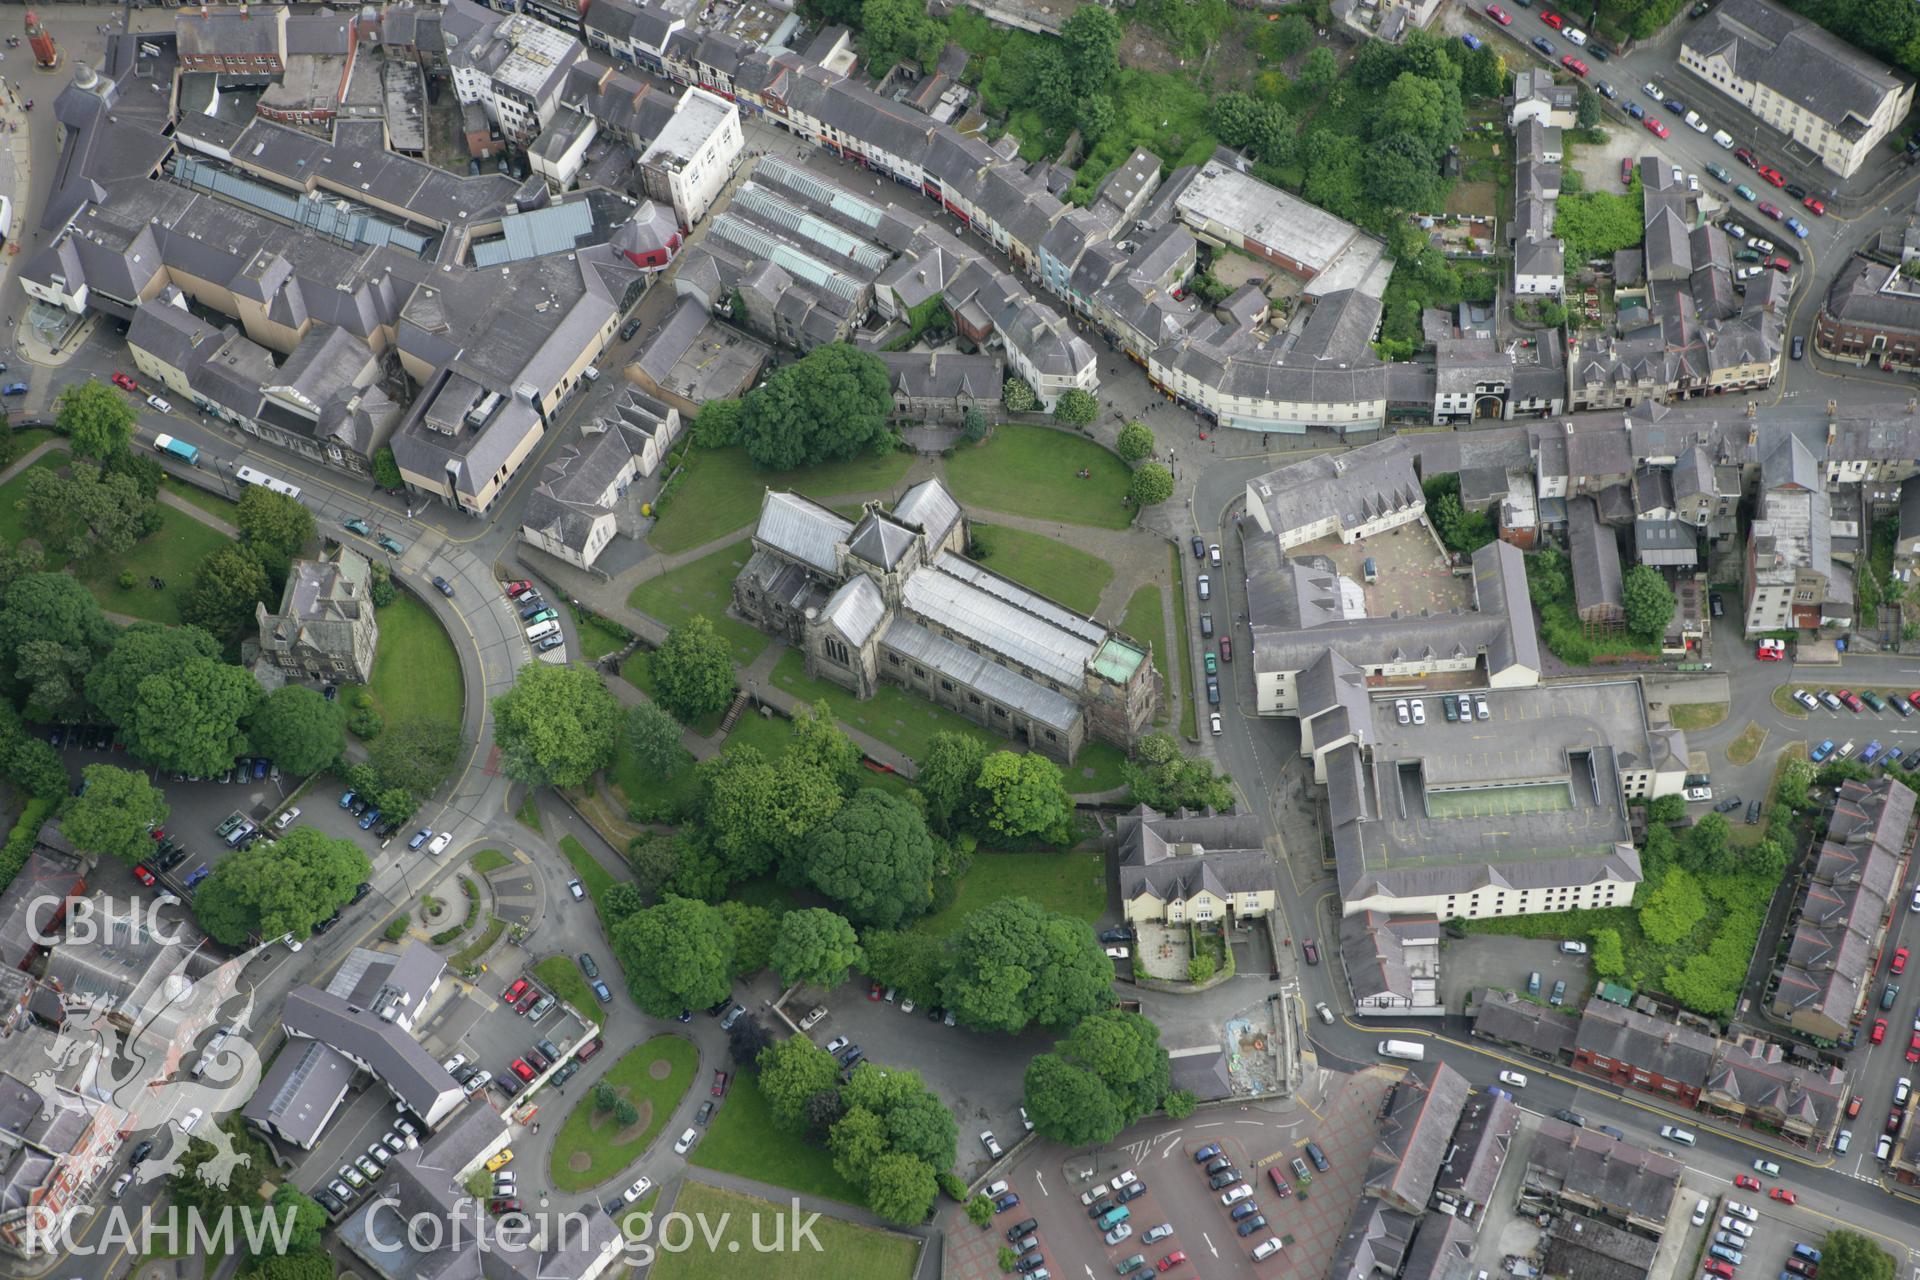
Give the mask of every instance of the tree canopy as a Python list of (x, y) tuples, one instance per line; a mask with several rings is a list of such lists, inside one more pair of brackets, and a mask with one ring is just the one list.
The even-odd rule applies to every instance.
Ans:
[(202, 628), (186, 625), (171, 627), (143, 621), (130, 624), (113, 639), (112, 646), (89, 672), (86, 683), (87, 698), (107, 722), (119, 725), (131, 716), (140, 681), (150, 675), (173, 669), (196, 659), (216, 660), (222, 655), (219, 643)]
[(160, 768), (209, 778), (229, 769), (248, 744), (240, 726), (259, 704), (263, 694), (255, 678), (245, 669), (198, 657), (179, 666), (144, 677), (139, 684), (130, 718), (120, 727), (130, 750), (139, 758)]
[(1115, 449), (1121, 458), (1130, 463), (1142, 461), (1151, 456), (1155, 449), (1155, 438), (1152, 431), (1139, 421), (1129, 421), (1118, 434)]
[(1874, 1240), (1863, 1233), (1847, 1228), (1836, 1228), (1828, 1233), (1822, 1246), (1820, 1268), (1823, 1280), (1891, 1280), (1896, 1266), (1895, 1259)]
[(815, 888), (842, 906), (855, 922), (889, 929), (923, 914), (932, 901), (932, 880), (938, 855), (934, 840), (918, 808), (904, 799), (876, 788), (862, 789), (808, 838), (798, 855), (804, 859), (806, 875)]
[(1129, 481), (1128, 496), (1137, 507), (1152, 506), (1164, 502), (1173, 495), (1174, 487), (1172, 473), (1164, 464), (1157, 462), (1147, 462), (1140, 465), (1133, 473)]
[(1144, 736), (1136, 745), (1135, 752), (1122, 769), (1137, 801), (1165, 813), (1180, 809), (1228, 811), (1235, 807), (1230, 778), (1215, 775), (1212, 761), (1185, 755), (1172, 735), (1156, 732)]
[(670, 631), (665, 641), (652, 657), (653, 692), (659, 703), (685, 724), (725, 708), (734, 696), (736, 688), (730, 645), (717, 633), (706, 616), (695, 615)]
[(338, 703), (326, 700), (320, 693), (306, 686), (286, 685), (265, 696), (248, 720), (248, 736), (257, 754), (264, 755), (283, 769), (299, 776), (318, 772), (339, 757), (345, 746), (344, 718)]
[(453, 722), (421, 717), (410, 717), (387, 725), (377, 739), (368, 746), (369, 761), (384, 785), (403, 788), (416, 797), (430, 797), (451, 774), (465, 745), (459, 726)]
[(920, 759), (916, 787), (926, 805), (929, 823), (935, 831), (951, 837), (969, 826), (981, 795), (978, 784), (982, 766), (991, 752), (991, 747), (977, 736), (941, 730), (934, 734)]
[(126, 396), (113, 386), (93, 378), (66, 386), (58, 399), (55, 428), (70, 439), (75, 456), (104, 460), (127, 448), (132, 437), (137, 413)]
[(862, 953), (854, 927), (843, 917), (823, 907), (788, 911), (779, 921), (770, 955), (772, 970), (786, 983), (801, 983), (825, 989), (836, 987), (846, 980), (848, 970), (861, 963)]
[(1066, 1026), (1112, 1004), (1113, 967), (1090, 927), (1081, 920), (1049, 911), (1027, 898), (1001, 899), (968, 915), (950, 938), (951, 966), (943, 982), (944, 1004), (958, 1020), (975, 1029), (1018, 1032), (1033, 1022), (1048, 1026)]
[(1675, 595), (1657, 569), (1647, 564), (1636, 564), (1625, 573), (1622, 590), (1627, 624), (1630, 630), (1649, 641), (1657, 641), (1663, 638), (1676, 607)]
[(980, 816), (988, 832), (998, 841), (1012, 843), (1037, 837), (1047, 843), (1059, 845), (1069, 843), (1073, 808), (1059, 766), (1036, 752), (995, 751), (984, 759), (978, 777)]
[(114, 641), (115, 628), (103, 615), (97, 602), (82, 584), (66, 574), (30, 573), (6, 585), (0, 609), (0, 669), (6, 691), (35, 718), (53, 718), (54, 708), (71, 703), (77, 682), (82, 688), (94, 665)]
[(316, 525), (310, 509), (297, 499), (256, 485), (245, 486), (236, 506), (234, 521), (245, 543), (259, 555), (263, 563), (276, 569), (276, 577), (284, 577), (289, 563), (316, 534)]
[(776, 1127), (790, 1133), (802, 1133), (806, 1126), (805, 1102), (814, 1094), (837, 1088), (839, 1068), (837, 1062), (818, 1045), (805, 1036), (791, 1036), (768, 1047), (760, 1054), (758, 1083)]
[(597, 672), (581, 666), (534, 663), (522, 668), (514, 688), (493, 700), (494, 739), (501, 752), (501, 768), (508, 776), (531, 785), (579, 786), (612, 759), (622, 715), (618, 702)]
[(1099, 402), (1093, 395), (1078, 388), (1069, 388), (1057, 398), (1053, 414), (1057, 421), (1070, 426), (1083, 426), (1091, 422), (1098, 414)]
[(735, 976), (742, 976), (757, 973), (769, 965), (783, 917), (760, 905), (730, 899), (717, 904), (717, 908), (731, 930), (734, 940), (732, 971)]
[(149, 830), (163, 825), (170, 811), (163, 794), (151, 784), (145, 773), (97, 763), (83, 769), (84, 791), (68, 802), (61, 819), (62, 833), (79, 849), (113, 856), (135, 864), (150, 856), (155, 845)]
[(19, 505), (29, 518), (34, 537), (64, 557), (119, 556), (132, 548), (138, 540), (158, 527), (154, 504), (132, 476), (77, 459), (63, 471), (50, 467), (37, 467), (25, 472), (25, 495)]
[(226, 946), (238, 946), (253, 932), (270, 939), (288, 933), (298, 939), (308, 937), (314, 926), (350, 901), (357, 886), (369, 877), (371, 865), (366, 855), (353, 841), (332, 837), (312, 826), (296, 826), (281, 836), (226, 855), (195, 892), (194, 914), (210, 936)]
[(193, 583), (181, 605), (182, 618), (225, 642), (255, 622), (257, 603), (268, 602), (271, 586), (265, 564), (252, 549), (237, 545), (221, 546), (207, 555), (196, 569)]
[(761, 466), (787, 471), (807, 464), (885, 450), (893, 439), (888, 425), (893, 402), (885, 365), (874, 355), (842, 342), (820, 345), (796, 362), (781, 367), (742, 400), (738, 436), (749, 457)]
[(669, 894), (660, 904), (642, 909), (620, 921), (612, 931), (612, 947), (626, 972), (629, 992), (644, 1011), (655, 1017), (673, 1018), (686, 1009), (714, 1004), (731, 992), (734, 939), (724, 916), (713, 905)]
[(642, 701), (628, 708), (621, 732), (621, 744), (627, 754), (647, 775), (662, 780), (688, 762), (689, 756), (681, 741), (682, 725), (651, 701)]

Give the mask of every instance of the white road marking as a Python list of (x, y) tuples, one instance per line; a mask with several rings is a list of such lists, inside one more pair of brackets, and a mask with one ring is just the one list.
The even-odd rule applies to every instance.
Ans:
[(1039, 1188), (1043, 1196), (1050, 1196), (1050, 1192), (1046, 1189), (1043, 1176), (1040, 1172), (1036, 1171), (1034, 1179)]
[(1243, 1120), (1234, 1121), (1237, 1123), (1245, 1125), (1264, 1126), (1265, 1122), (1258, 1120)]
[(1212, 1122), (1196, 1125), (1196, 1129), (1206, 1129), (1216, 1127), (1224, 1127), (1225, 1121), (1219, 1122)]
[(1217, 1258), (1219, 1255), (1208, 1234), (1203, 1231), (1202, 1234), (1203, 1239), (1212, 1254)]

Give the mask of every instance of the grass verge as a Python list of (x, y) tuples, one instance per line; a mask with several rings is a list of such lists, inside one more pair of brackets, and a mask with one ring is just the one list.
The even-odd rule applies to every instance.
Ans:
[(1098, 605), (1101, 593), (1114, 574), (1112, 566), (1094, 556), (1058, 540), (1022, 530), (988, 524), (974, 524), (971, 533), (979, 561), (994, 572), (1003, 575), (1078, 613), (1090, 615)]
[(953, 901), (946, 909), (925, 917), (911, 927), (916, 931), (939, 935), (950, 934), (972, 912), (1006, 897), (1028, 897), (1049, 909), (1095, 924), (1105, 909), (1106, 896), (1102, 854), (1089, 852), (981, 852), (977, 854)]
[(694, 1221), (725, 1226), (710, 1241), (698, 1235), (692, 1249), (662, 1254), (649, 1271), (651, 1280), (733, 1280), (743, 1274), (742, 1258), (752, 1257), (750, 1272), (757, 1280), (911, 1280), (918, 1250), (914, 1240), (825, 1216), (810, 1227), (820, 1246), (788, 1247), (775, 1252), (749, 1252), (755, 1241), (775, 1240), (782, 1220), (793, 1216), (789, 1207), (689, 1180), (681, 1186), (674, 1203), (674, 1213), (696, 1215)]
[(233, 522), (236, 505), (234, 501), (171, 476), (165, 476), (162, 480), (162, 490), (171, 493), (212, 516), (229, 524)]
[(569, 1004), (585, 1019), (597, 1025), (603, 1022), (602, 1008), (573, 958), (566, 956), (550, 956), (538, 962), (534, 967), (535, 977), (550, 991)]
[(1725, 754), (1730, 763), (1738, 765), (1748, 764), (1756, 758), (1767, 737), (1767, 730), (1758, 723), (1750, 722), (1727, 748)]
[[(626, 1053), (603, 1078), (623, 1097), (643, 1113), (633, 1133), (616, 1142), (619, 1130), (610, 1113), (595, 1113), (592, 1090), (585, 1091), (567, 1115), (550, 1156), (549, 1177), (556, 1191), (575, 1194), (619, 1176), (649, 1145), (667, 1123), (693, 1080), (699, 1054), (690, 1042), (675, 1035), (662, 1034)], [(655, 1078), (651, 1069), (655, 1061), (665, 1061), (669, 1066), (664, 1078)]]
[(697, 615), (704, 615), (732, 648), (735, 665), (745, 667), (764, 650), (771, 638), (743, 622), (726, 616), (733, 581), (752, 553), (751, 543), (743, 540), (638, 585), (628, 597), (628, 605), (672, 628)]
[[(1131, 474), (1116, 455), (1083, 437), (1045, 427), (1003, 424), (981, 445), (958, 448), (946, 461), (947, 486), (964, 506), (1113, 529), (1125, 529), (1132, 522), (1133, 508), (1121, 505)], [(1088, 480), (1077, 477), (1081, 469), (1090, 472)]]
[(471, 864), (476, 873), (484, 875), (509, 865), (511, 859), (500, 851), (491, 849), (477, 851), (471, 858)]
[(515, 820), (536, 833), (544, 834), (543, 823), (534, 797), (530, 791), (515, 814)]
[(425, 718), (455, 725), (462, 724), (464, 685), (460, 664), (451, 640), (427, 606), (406, 591), (401, 591), (393, 603), (377, 611), (379, 636), (370, 688), (378, 710), (388, 725), (407, 719)]
[(1687, 732), (1709, 729), (1718, 725), (1727, 718), (1729, 704), (1722, 702), (1711, 703), (1692, 703), (1674, 704), (1669, 707), (1669, 714), (1674, 727)]
[(646, 540), (657, 549), (670, 554), (699, 547), (755, 522), (767, 487), (794, 491), (817, 501), (836, 494), (892, 490), (912, 463), (912, 453), (896, 451), (780, 472), (761, 468), (752, 462), (741, 447), (714, 450), (689, 450), (685, 474)]
[(804, 1194), (856, 1205), (864, 1204), (860, 1192), (834, 1170), (830, 1153), (774, 1128), (768, 1106), (752, 1072), (738, 1072), (728, 1095), (699, 1144), (689, 1153), (688, 1164), (737, 1175)]
[(1790, 687), (1783, 685), (1775, 688), (1771, 695), (1771, 701), (1776, 710), (1799, 719), (1807, 719), (1809, 714), (1806, 708), (1792, 697), (1793, 691)]
[[(1121, 628), (1123, 633), (1150, 646), (1153, 662), (1161, 680), (1162, 688), (1170, 695), (1173, 687), (1168, 683), (1167, 651), (1162, 590), (1157, 585), (1147, 585), (1138, 589), (1128, 601)], [(1164, 700), (1155, 724), (1163, 724), (1169, 719)]]
[(771, 673), (774, 685), (809, 703), (825, 700), (838, 720), (871, 736), (916, 760), (923, 755), (933, 734), (944, 731), (965, 734), (1000, 747), (1006, 739), (962, 717), (891, 684), (881, 683), (871, 699), (858, 700), (849, 691), (806, 675), (803, 655), (795, 649), (783, 654)]
[(476, 962), (496, 943), (505, 929), (505, 921), (498, 917), (490, 915), (487, 926), (475, 940), (449, 960), (449, 967), (457, 972), (462, 971)]
[(1178, 545), (1170, 548), (1175, 590), (1173, 594), (1174, 622), (1178, 639), (1180, 655), (1179, 670), (1182, 708), (1181, 715), (1181, 731), (1189, 741), (1197, 739), (1197, 711), (1194, 692), (1192, 640), (1190, 634), (1184, 588), (1184, 566)]

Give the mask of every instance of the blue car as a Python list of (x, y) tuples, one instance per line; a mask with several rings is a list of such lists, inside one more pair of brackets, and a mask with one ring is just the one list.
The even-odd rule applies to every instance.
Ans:
[(9, 396), (25, 395), (29, 389), (28, 384), (23, 381), (17, 381), (8, 384), (0, 391), (0, 395)]
[(1021, 1202), (1017, 1193), (1007, 1192), (993, 1201), (993, 1206), (996, 1213), (1003, 1212), (1016, 1206)]
[(595, 980), (590, 984), (599, 1001), (604, 1004), (611, 1004), (613, 998), (610, 989), (603, 980)]
[(343, 809), (350, 809), (356, 797), (355, 791), (349, 789), (340, 797), (339, 806)]
[(1810, 752), (1810, 759), (1816, 763), (1822, 762), (1831, 755), (1835, 748), (1834, 740), (1824, 740)]
[(1636, 120), (1640, 120), (1644, 119), (1645, 114), (1644, 110), (1636, 101), (1628, 100), (1625, 104), (1624, 108), (1629, 115)]
[(256, 757), (253, 762), (252, 769), (252, 776), (254, 780), (262, 780), (266, 778), (269, 767), (269, 761), (264, 757)]
[(1476, 36), (1470, 33), (1462, 34), (1461, 40), (1469, 50), (1478, 50), (1483, 47), (1483, 42)]
[(409, 839), (408, 847), (410, 851), (417, 850), (433, 836), (432, 828), (423, 828)]
[(1533, 46), (1541, 52), (1549, 56), (1555, 55), (1557, 51), (1553, 43), (1549, 40), (1542, 36), (1535, 36), (1532, 41)]
[(378, 820), (381, 814), (379, 810), (370, 806), (360, 820), (359, 825), (361, 830), (370, 830)]
[(1809, 228), (1795, 216), (1788, 215), (1784, 220), (1785, 225), (1799, 238), (1804, 239), (1809, 236)]
[(1871, 740), (1862, 753), (1859, 762), (1863, 765), (1869, 765), (1879, 758), (1884, 750), (1883, 744), (1878, 740)]
[(1689, 109), (1684, 102), (1676, 98), (1669, 97), (1664, 103), (1665, 108), (1675, 114), (1683, 117)]
[(186, 887), (191, 889), (210, 875), (212, 869), (210, 865), (204, 864), (195, 869), (189, 876), (185, 883)]

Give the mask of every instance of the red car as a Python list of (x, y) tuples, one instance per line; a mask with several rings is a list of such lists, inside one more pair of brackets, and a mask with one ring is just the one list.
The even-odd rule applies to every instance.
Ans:
[(1846, 1113), (1849, 1119), (1857, 1117), (1862, 1109), (1862, 1099), (1857, 1093), (1850, 1099)]
[(531, 985), (529, 981), (523, 978), (515, 981), (506, 991), (503, 995), (503, 1002), (510, 1005), (514, 1004), (527, 992)]
[(580, 1049), (576, 1055), (577, 1060), (583, 1062), (588, 1060), (600, 1051), (604, 1044), (603, 1038), (596, 1037)]
[(1485, 10), (1488, 16), (1504, 27), (1511, 25), (1512, 17), (1496, 4), (1488, 4)]
[(1724, 1280), (1733, 1280), (1735, 1273), (1732, 1266), (1718, 1259), (1708, 1259), (1703, 1264), (1708, 1275), (1720, 1277)]
[(1908, 696), (1909, 704), (1915, 708), (1920, 710), (1920, 691), (1912, 691)]
[(138, 388), (135, 382), (126, 374), (119, 372), (115, 372), (110, 376), (113, 384), (127, 391), (137, 392)]
[(1646, 129), (1664, 140), (1670, 136), (1670, 131), (1667, 126), (1657, 119), (1649, 116), (1643, 122)]
[(506, 584), (506, 594), (511, 598), (515, 598), (533, 589), (531, 581), (520, 580)]
[(1583, 77), (1587, 76), (1589, 72), (1588, 65), (1571, 55), (1565, 55), (1562, 59), (1562, 65), (1578, 76)]
[(1837, 692), (1837, 696), (1842, 703), (1847, 706), (1849, 710), (1859, 713), (1863, 711), (1864, 705), (1856, 695), (1849, 691), (1844, 689)]
[(1746, 165), (1751, 168), (1758, 168), (1758, 161), (1750, 150), (1743, 148), (1735, 151), (1736, 158)]
[(1920, 1063), (1920, 1030), (1912, 1033), (1909, 1045), (1905, 1053), (1905, 1060), (1909, 1063)]
[(1164, 1272), (1187, 1261), (1187, 1254), (1181, 1250), (1176, 1250), (1160, 1260), (1157, 1266), (1158, 1270)]
[(494, 1199), (489, 1202), (489, 1210), (496, 1215), (503, 1215), (507, 1213), (520, 1211), (522, 1206), (519, 1198), (503, 1197)]
[(1783, 274), (1790, 274), (1794, 265), (1786, 258), (1782, 256), (1776, 256), (1765, 260), (1764, 264)]
[(1786, 1259), (1785, 1266), (1787, 1270), (1795, 1274), (1812, 1278), (1818, 1276), (1818, 1265), (1797, 1257)]
[(1556, 30), (1562, 30), (1564, 26), (1564, 20), (1560, 15), (1550, 10), (1543, 10), (1540, 16), (1543, 23)]
[(1790, 1205), (1797, 1205), (1797, 1194), (1791, 1190), (1775, 1187), (1770, 1192), (1771, 1199)]
[(1269, 1166), (1269, 1172), (1276, 1194), (1283, 1198), (1292, 1197), (1292, 1189), (1279, 1167), (1280, 1166)]
[(1783, 175), (1777, 170), (1769, 166), (1761, 165), (1756, 169), (1760, 176), (1771, 185), (1777, 188), (1784, 188), (1786, 181)]
[(537, 1073), (525, 1060), (517, 1058), (511, 1064), (512, 1071), (524, 1081), (531, 1082)]
[(137, 880), (144, 886), (151, 887), (156, 884), (156, 878), (152, 872), (143, 865), (136, 864), (132, 870)]
[(728, 1073), (716, 1068), (713, 1073), (713, 1078), (710, 1092), (713, 1097), (723, 1097), (726, 1093), (730, 1078)]
[(1763, 215), (1778, 220), (1783, 216), (1782, 211), (1777, 207), (1766, 201), (1756, 202), (1756, 209)]
[[(1232, 661), (1233, 648), (1231, 640), (1227, 638), (1221, 638), (1218, 642), (1218, 649), (1221, 662), (1228, 663)], [(1920, 694), (1915, 694), (1916, 699), (1920, 701)]]
[(878, 981), (870, 983), (868, 995), (869, 1001), (880, 1001), (883, 991), (882, 985)]
[(1895, 1108), (1890, 1113), (1886, 1126), (1886, 1131), (1892, 1133), (1898, 1130), (1904, 1118), (1903, 1109)]
[(1905, 947), (1900, 947), (1892, 955), (1889, 969), (1890, 973), (1897, 975), (1903, 972), (1909, 957), (1909, 949)]
[(1871, 1045), (1880, 1045), (1886, 1037), (1888, 1027), (1887, 1020), (1883, 1018), (1875, 1020), (1871, 1030), (1869, 1039)]
[(1825, 206), (1823, 201), (1815, 197), (1809, 196), (1802, 201), (1804, 207), (1816, 215), (1825, 216)]
[(1629, 157), (1623, 157), (1621, 161), (1620, 174), (1620, 180), (1623, 186), (1631, 186), (1633, 174), (1633, 160)]
[(1734, 1179), (1735, 1187), (1744, 1190), (1760, 1191), (1763, 1185), (1750, 1174), (1740, 1174)]

